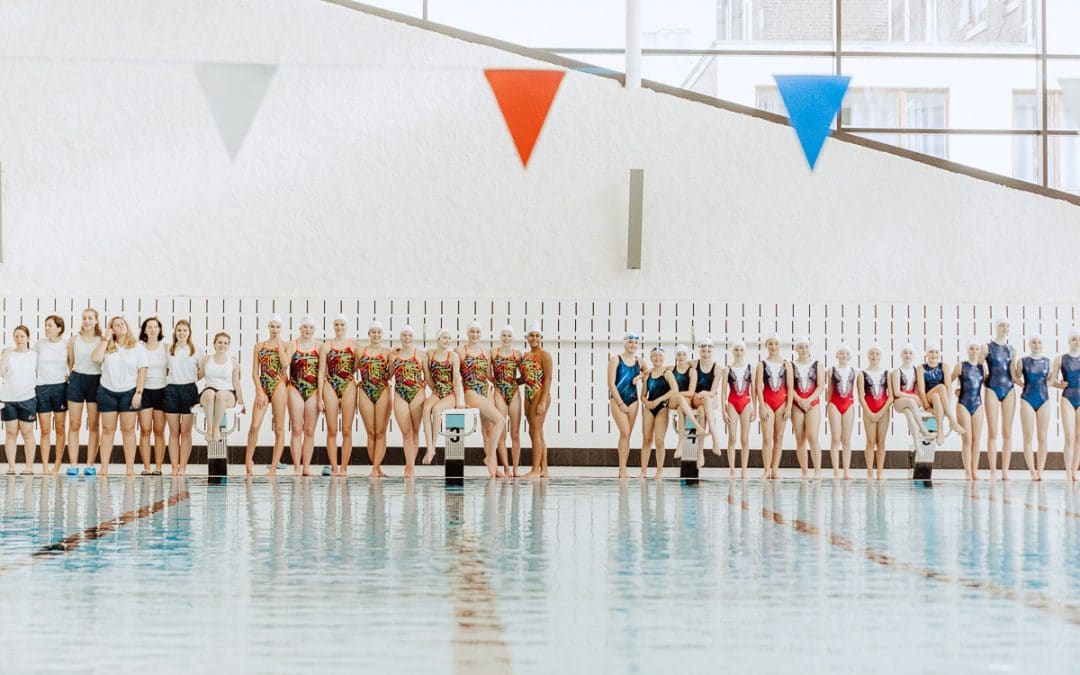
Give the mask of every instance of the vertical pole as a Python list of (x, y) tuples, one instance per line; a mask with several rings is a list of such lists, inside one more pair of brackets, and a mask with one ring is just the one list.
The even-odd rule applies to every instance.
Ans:
[(1042, 177), (1041, 184), (1045, 187), (1049, 187), (1049, 178), (1050, 168), (1048, 154), (1049, 150), (1048, 119), (1049, 108), (1048, 101), (1049, 96), (1047, 67), (1048, 67), (1046, 30), (1048, 21), (1046, 16), (1047, 4), (1046, 0), (1041, 0), (1040, 5), (1039, 30), (1040, 52), (1038, 85), (1040, 94), (1038, 104), (1041, 108), (1040, 142), (1042, 153)]
[(626, 0), (626, 48), (625, 87), (629, 89), (641, 88), (641, 63), (642, 59), (641, 44), (641, 22), (642, 0)]
[(643, 169), (630, 169), (630, 194), (628, 232), (627, 269), (641, 269), (643, 217)]

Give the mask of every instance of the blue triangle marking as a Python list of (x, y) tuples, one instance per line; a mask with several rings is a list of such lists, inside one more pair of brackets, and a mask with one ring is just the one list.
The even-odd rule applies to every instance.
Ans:
[(851, 78), (843, 76), (801, 75), (774, 75), (792, 125), (796, 132), (811, 170), (813, 170), (823, 145), (830, 132), (832, 122), (840, 108)]

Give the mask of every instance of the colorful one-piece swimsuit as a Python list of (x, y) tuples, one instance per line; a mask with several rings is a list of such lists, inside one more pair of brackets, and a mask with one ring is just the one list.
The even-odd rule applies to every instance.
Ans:
[(729, 369), (728, 376), (728, 402), (732, 405), (735, 410), (736, 414), (741, 415), (743, 411), (751, 401), (751, 367), (748, 363), (740, 368), (733, 366)]
[(524, 354), (521, 360), (519, 366), (522, 375), (523, 385), (528, 400), (534, 400), (537, 395), (542, 391), (544, 383), (544, 375), (542, 362), (539, 357), (534, 357), (531, 352)]
[[(794, 379), (794, 387), (796, 395), (804, 400), (809, 398), (817, 389), (818, 361), (813, 361), (805, 370), (797, 363), (793, 363)], [(816, 397), (811, 403), (811, 407), (819, 405), (820, 397)]]
[(863, 370), (864, 384), (864, 399), (868, 408), (872, 413), (876, 413), (882, 410), (888, 401), (888, 371), (883, 369), (877, 377), (868, 370)]
[(318, 388), (318, 364), (319, 358), (317, 350), (306, 352), (299, 351), (298, 343), (295, 343), (296, 350), (292, 357), (290, 365), (290, 382), (298, 391), (304, 401), (308, 400)]
[(465, 389), (471, 390), (482, 396), (487, 396), (487, 379), (489, 363), (481, 348), (480, 356), (473, 356), (469, 354), (466, 347), (461, 363), (461, 370), (462, 382)]
[(360, 386), (369, 399), (373, 403), (377, 402), (386, 388), (389, 380), (389, 371), (387, 357), (381, 353), (375, 356), (368, 356), (366, 346), (360, 356), (358, 362), (357, 370), (360, 374), (361, 380)]
[(348, 386), (349, 382), (353, 381), (353, 374), (356, 369), (356, 361), (355, 356), (350, 346), (342, 350), (335, 349), (331, 342), (327, 354), (327, 379), (340, 399)]
[(280, 354), (278, 349), (268, 349), (264, 342), (260, 347), (258, 355), (259, 367), (259, 378), (260, 384), (268, 398), (272, 398), (275, 390), (282, 380), (282, 375), (283, 371)]
[(496, 387), (501, 394), (506, 404), (510, 404), (518, 388), (517, 373), (521, 360), (521, 355), (517, 350), (513, 350), (510, 357), (502, 357), (496, 349), (491, 356), (491, 365)]
[(437, 399), (442, 399), (452, 394), (454, 389), (453, 376), (453, 368), (452, 359), (448, 353), (446, 361), (439, 361), (432, 356), (429, 362), (429, 368), (432, 380), (431, 383), (434, 394)]
[(774, 411), (776, 411), (786, 404), (787, 394), (786, 371), (786, 361), (778, 364), (765, 360), (764, 365), (764, 384), (762, 394), (763, 401)]
[(423, 368), (414, 351), (413, 355), (406, 359), (394, 357), (393, 364), (394, 387), (397, 394), (407, 403), (411, 403), (424, 386), (423, 377)]
[(831, 387), (829, 401), (842, 416), (854, 404), (855, 386), (857, 374), (855, 368), (849, 365), (842, 374), (840, 367), (835, 366), (830, 369)]

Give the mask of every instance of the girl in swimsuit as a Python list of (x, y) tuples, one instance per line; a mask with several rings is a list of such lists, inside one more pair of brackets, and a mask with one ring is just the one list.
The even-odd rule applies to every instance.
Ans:
[(495, 388), (494, 401), (497, 409), (504, 419), (509, 418), (509, 431), (511, 447), (512, 470), (507, 460), (506, 436), (500, 436), (498, 444), (498, 456), (506, 474), (517, 478), (521, 452), (520, 433), (522, 406), (518, 382), (518, 370), (522, 354), (513, 347), (514, 329), (507, 324), (500, 333), (500, 345), (491, 352), (492, 377)]
[[(322, 403), (324, 418), (326, 422), (326, 444), (331, 476), (346, 476), (353, 448), (352, 435), (353, 420), (357, 410), (357, 389), (355, 380), (357, 344), (347, 336), (347, 318), (342, 314), (338, 314), (333, 321), (334, 338), (322, 344), (319, 350), (319, 399)], [(339, 462), (337, 438), (339, 426), (339, 412), (342, 438)]]
[(779, 471), (785, 427), (790, 414), (788, 403), (788, 391), (793, 387), (793, 377), (789, 362), (779, 356), (780, 340), (776, 334), (768, 336), (765, 342), (767, 357), (757, 365), (755, 377), (755, 392), (761, 416), (763, 443), (762, 454), (764, 470), (761, 477), (766, 478), (779, 479)]
[(486, 428), (484, 439), (484, 456), (490, 477), (505, 477), (497, 462), (497, 446), (500, 438), (505, 435), (505, 416), (501, 415), (489, 397), (489, 384), (492, 379), (491, 364), (480, 342), (482, 334), (481, 326), (474, 320), (469, 326), (467, 332), (467, 343), (458, 347), (458, 354), (460, 361), (460, 370), (466, 406), (478, 409), (483, 424)]
[(857, 379), (856, 369), (850, 364), (851, 352), (847, 345), (841, 343), (836, 352), (837, 364), (829, 368), (828, 373), (827, 407), (830, 433), (830, 451), (831, 461), (834, 471), (834, 479), (838, 479), (841, 465), (838, 453), (842, 452), (843, 479), (850, 480), (851, 438), (855, 416), (854, 402)]
[(796, 439), (796, 453), (800, 466), (802, 478), (808, 478), (806, 446), (809, 446), (814, 470), (814, 479), (820, 478), (821, 452), (819, 441), (820, 415), (820, 395), (825, 383), (824, 368), (817, 360), (811, 360), (809, 337), (800, 337), (795, 340), (796, 359), (792, 363), (793, 385), (788, 392), (787, 406), (791, 411), (792, 428)]
[(253, 474), (253, 458), (260, 430), (269, 406), (272, 413), (272, 424), (275, 438), (271, 461), (267, 475), (273, 476), (283, 453), (285, 441), (285, 419), (288, 400), (286, 381), (287, 377), (285, 364), (289, 363), (285, 345), (280, 337), (282, 318), (277, 314), (271, 314), (267, 322), (269, 336), (266, 341), (255, 343), (253, 350), (252, 378), (254, 383), (255, 397), (245, 456), (245, 469), (248, 476)]
[(412, 477), (419, 448), (419, 435), (421, 431), (424, 404), (426, 399), (426, 382), (424, 374), (427, 370), (427, 355), (425, 351), (415, 347), (413, 329), (406, 324), (399, 331), (400, 346), (393, 351), (392, 366), (394, 385), (393, 412), (402, 435), (405, 466), (403, 477)]
[(639, 398), (637, 384), (640, 374), (647, 369), (647, 365), (638, 355), (642, 337), (633, 331), (624, 334), (623, 353), (612, 356), (609, 360), (607, 368), (607, 382), (609, 394), (609, 406), (611, 414), (619, 433), (618, 444), (619, 478), (626, 478), (628, 474), (627, 465), (629, 454), (630, 436), (637, 418), (639, 407)]
[(458, 354), (450, 349), (452, 339), (450, 333), (445, 329), (439, 329), (435, 335), (437, 346), (428, 356), (427, 369), (428, 380), (433, 394), (427, 398), (422, 411), (426, 431), (427, 451), (423, 459), (423, 464), (430, 464), (435, 456), (435, 443), (438, 418), (442, 411), (449, 408), (465, 408), (464, 395), (460, 371), (460, 360)]
[[(719, 408), (718, 401), (718, 395), (722, 378), (722, 366), (714, 361), (712, 356), (714, 348), (714, 344), (711, 338), (707, 338), (699, 344), (699, 359), (691, 363), (696, 371), (696, 382), (693, 395), (691, 400), (693, 409), (698, 411), (698, 418), (704, 421), (713, 443), (713, 451), (717, 456), (722, 456), (720, 440), (720, 429), (716, 419), (716, 412)], [(704, 455), (700, 458), (704, 461)]]
[[(1014, 382), (1022, 388), (1020, 410), (1023, 438), (1023, 451), (1026, 464), (1032, 480), (1039, 481), (1044, 468), (1047, 456), (1047, 432), (1050, 416), (1049, 396), (1047, 384), (1051, 370), (1051, 360), (1042, 353), (1043, 340), (1039, 334), (1028, 335), (1029, 354), (1015, 360), (1012, 367)], [(1008, 461), (1003, 457), (1002, 470), (1002, 480), (1008, 480)], [(1033, 434), (1038, 438), (1038, 449), (1037, 462), (1032, 448)]]
[(924, 363), (917, 367), (917, 382), (918, 394), (922, 408), (933, 413), (937, 424), (936, 442), (940, 445), (946, 437), (945, 428), (943, 423), (947, 416), (949, 428), (960, 434), (964, 433), (957, 419), (951, 402), (952, 382), (951, 370), (942, 362), (940, 346), (931, 342), (927, 347)]
[(84, 475), (93, 475), (97, 472), (93, 466), (99, 449), (101, 429), (97, 401), (97, 395), (101, 374), (101, 366), (90, 358), (102, 338), (98, 311), (92, 308), (82, 310), (80, 331), (70, 337), (68, 351), (68, 361), (71, 372), (67, 387), (68, 423), (67, 447), (77, 462), (80, 444), (80, 427), (82, 423), (84, 406), (86, 411), (86, 423), (89, 434), (87, 448), (87, 465), (83, 468)]
[[(681, 459), (686, 432), (686, 418), (690, 419), (696, 429), (703, 430), (704, 428), (690, 406), (691, 397), (696, 388), (697, 378), (697, 370), (692, 364), (689, 358), (690, 354), (689, 349), (683, 345), (677, 345), (675, 352), (675, 364), (666, 374), (671, 392), (668, 404), (668, 408), (672, 410), (678, 409), (677, 427), (678, 433), (677, 446), (673, 454), (674, 459)], [(704, 453), (700, 452), (700, 445), (696, 461), (700, 469), (704, 465)]]
[(867, 352), (868, 368), (859, 372), (856, 383), (856, 387), (863, 412), (863, 424), (866, 438), (865, 461), (868, 479), (872, 479), (876, 465), (876, 477), (880, 480), (884, 480), (885, 440), (887, 434), (890, 414), (890, 408), (893, 398), (888, 386), (888, 371), (881, 367), (880, 362), (882, 354), (880, 348), (874, 345)]
[(658, 345), (650, 353), (651, 368), (643, 377), (644, 381), (642, 411), (642, 430), (643, 436), (641, 454), (641, 466), (639, 478), (645, 478), (654, 445), (656, 450), (656, 469), (655, 478), (662, 478), (666, 453), (665, 440), (669, 416), (667, 402), (671, 395), (670, 384), (666, 375), (668, 370), (664, 363), (664, 349)]
[(997, 437), (1000, 429), (1002, 460), (1002, 469), (1007, 472), (1011, 455), (1011, 434), (1017, 406), (1017, 398), (1013, 373), (1014, 352), (1008, 341), (1010, 324), (1008, 319), (1000, 318), (995, 321), (995, 335), (991, 341), (982, 346), (982, 357), (988, 368), (984, 394), (987, 436), (987, 451), (991, 479), (995, 478), (997, 465)]
[[(290, 452), (296, 476), (310, 476), (309, 468), (314, 446), (314, 436), (322, 402), (318, 395), (320, 386), (319, 369), (319, 355), (323, 345), (314, 339), (315, 325), (314, 318), (306, 314), (300, 321), (300, 338), (285, 345), (285, 362), (289, 364), (288, 408), (291, 432)], [(277, 466), (274, 462), (269, 473)]]
[(967, 360), (957, 364), (953, 371), (953, 379), (957, 381), (959, 394), (956, 409), (956, 414), (963, 434), (961, 453), (966, 476), (970, 480), (978, 480), (977, 474), (980, 455), (978, 441), (985, 419), (985, 409), (982, 398), (982, 392), (988, 373), (987, 365), (982, 357), (983, 345), (973, 338), (968, 344), (967, 351), (968, 356)]
[(910, 344), (906, 344), (900, 351), (901, 366), (894, 369), (889, 373), (889, 387), (893, 400), (894, 409), (906, 418), (910, 433), (914, 443), (916, 439), (930, 437), (921, 422), (920, 400), (918, 394), (917, 370), (913, 363), (914, 355), (914, 347)]
[(548, 477), (548, 461), (546, 441), (543, 428), (551, 402), (554, 368), (552, 355), (542, 348), (542, 328), (540, 322), (533, 322), (529, 327), (526, 338), (529, 349), (523, 356), (520, 365), (521, 376), (520, 383), (525, 391), (524, 413), (528, 426), (532, 451), (532, 468), (527, 476), (538, 475), (542, 477)]
[(357, 371), (360, 381), (361, 393), (357, 395), (359, 409), (367, 436), (367, 453), (372, 466), (370, 477), (386, 477), (381, 467), (386, 451), (386, 436), (391, 406), (391, 396), (387, 391), (390, 374), (390, 350), (382, 345), (383, 325), (374, 319), (368, 326), (369, 343), (364, 347), (359, 356)]
[(1080, 330), (1074, 328), (1069, 334), (1068, 339), (1069, 351), (1056, 358), (1051, 370), (1053, 374), (1053, 386), (1062, 390), (1059, 409), (1065, 440), (1064, 450), (1066, 477), (1068, 482), (1075, 482), (1077, 471), (1080, 466), (1080, 436), (1077, 432), (1080, 427)]
[(728, 428), (728, 438), (727, 451), (730, 477), (735, 477), (735, 452), (737, 435), (741, 456), (739, 477), (745, 479), (748, 465), (750, 425), (756, 420), (757, 415), (756, 402), (752, 395), (753, 385), (753, 370), (745, 358), (746, 348), (745, 343), (741, 340), (734, 343), (732, 347), (732, 362), (721, 373), (721, 399), (724, 403), (724, 418)]

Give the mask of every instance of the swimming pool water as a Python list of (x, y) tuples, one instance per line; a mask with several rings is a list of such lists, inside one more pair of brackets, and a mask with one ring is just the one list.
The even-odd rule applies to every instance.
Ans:
[(547, 481), (468, 480), (463, 488), (449, 488), (440, 480), (240, 479), (219, 487), (198, 479), (37, 477), (0, 479), (0, 634), (4, 672), (354, 672), (624, 672), (1077, 673), (1080, 665), (1080, 490), (1064, 484), (940, 482), (928, 487), (906, 481), (870, 482), (655, 481), (578, 479)]

